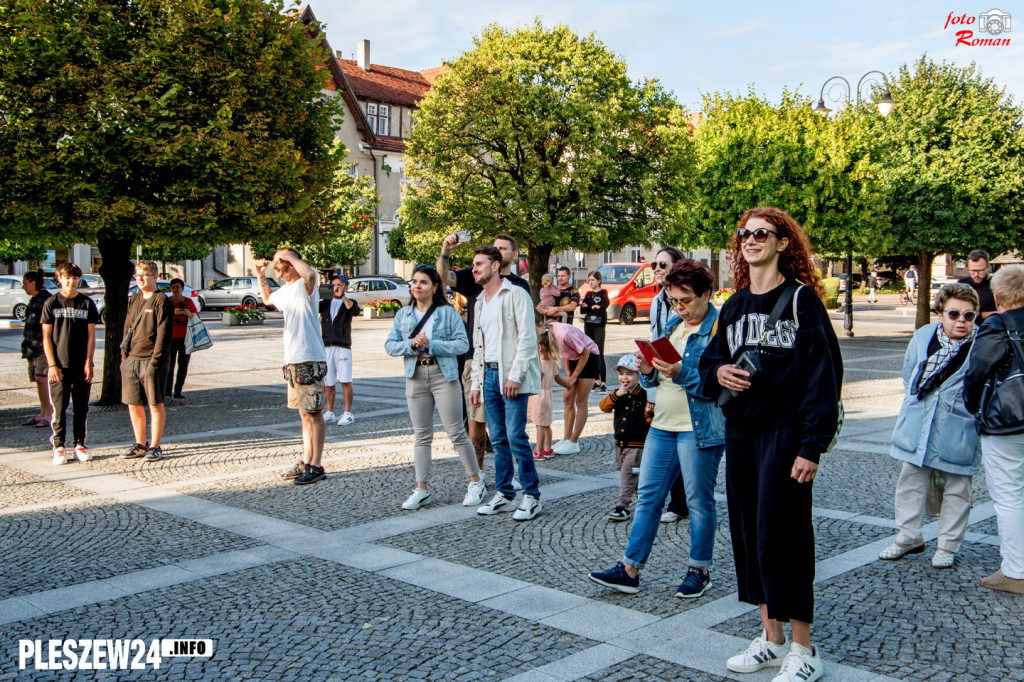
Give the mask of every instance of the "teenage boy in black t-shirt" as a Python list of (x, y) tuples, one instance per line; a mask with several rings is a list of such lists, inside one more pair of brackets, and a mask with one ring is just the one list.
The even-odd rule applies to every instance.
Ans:
[(54, 412), (51, 424), (52, 428), (53, 464), (58, 465), (66, 464), (69, 458), (65, 451), (66, 413), (70, 400), (74, 401), (74, 420), (73, 424), (74, 456), (84, 463), (92, 458), (85, 445), (87, 430), (86, 424), (93, 374), (93, 357), (95, 349), (95, 328), (100, 319), (95, 303), (88, 297), (78, 292), (77, 288), (82, 272), (76, 264), (61, 262), (56, 269), (56, 275), (62, 290), (47, 300), (41, 316), (44, 352), (48, 366), (49, 393)]

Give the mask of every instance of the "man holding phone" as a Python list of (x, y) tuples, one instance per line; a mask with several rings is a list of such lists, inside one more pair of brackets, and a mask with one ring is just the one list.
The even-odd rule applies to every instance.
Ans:
[[(463, 295), (467, 302), (466, 331), (471, 343), (468, 353), (459, 357), (459, 369), (465, 393), (469, 393), (471, 378), (471, 361), (474, 355), (474, 349), (472, 343), (476, 301), (483, 289), (474, 279), (471, 267), (450, 271), (450, 254), (459, 244), (467, 242), (472, 236), (469, 231), (461, 230), (447, 236), (443, 242), (441, 252), (436, 263), (437, 272), (442, 283), (450, 287), (452, 291)], [(503, 233), (496, 236), (492, 245), (501, 253), (500, 277), (529, 293), (529, 285), (527, 281), (511, 272), (513, 263), (518, 261), (518, 244), (512, 236)], [(467, 405), (468, 419), (468, 435), (474, 447), (479, 465), (482, 469), (485, 452), (486, 424), (485, 410), (482, 405), (477, 406)]]

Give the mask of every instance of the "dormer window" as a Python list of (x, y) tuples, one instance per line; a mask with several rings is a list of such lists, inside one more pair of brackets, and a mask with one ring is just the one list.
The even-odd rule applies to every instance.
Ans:
[(390, 125), (389, 106), (382, 104), (378, 106), (378, 121), (377, 134), (386, 136), (390, 135)]
[(375, 135), (377, 132), (377, 124), (378, 116), (377, 118), (378, 109), (376, 104), (367, 103), (365, 106), (366, 108), (366, 114), (370, 129)]

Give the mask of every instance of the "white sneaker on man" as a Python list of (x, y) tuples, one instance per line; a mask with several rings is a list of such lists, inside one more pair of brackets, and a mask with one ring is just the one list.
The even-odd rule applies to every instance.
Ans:
[(486, 484), (482, 479), (476, 482), (470, 481), (467, 492), (463, 502), (463, 506), (476, 506), (481, 504), (486, 493)]
[(772, 682), (813, 682), (822, 676), (822, 664), (816, 648), (812, 651), (795, 642), (791, 644), (790, 652), (783, 661), (780, 673), (773, 678)]
[(568, 440), (563, 440), (552, 449), (556, 454), (563, 455), (576, 454), (580, 452), (580, 448), (578, 444)]
[(417, 510), (430, 496), (430, 491), (423, 489), (417, 487), (402, 505), (402, 508), (406, 510)]
[(351, 425), (354, 421), (354, 415), (350, 412), (344, 412), (338, 420), (338, 425)]
[(63, 465), (68, 462), (68, 458), (64, 447), (53, 448), (53, 465)]
[(497, 492), (490, 502), (477, 508), (477, 515), (493, 515), (510, 509), (515, 498), (510, 499), (505, 497), (501, 492)]
[(539, 514), (542, 508), (540, 500), (532, 495), (525, 494), (519, 507), (514, 513), (513, 520), (520, 521), (531, 520)]
[(766, 632), (762, 629), (762, 634), (753, 640), (748, 648), (743, 652), (728, 659), (726, 665), (729, 670), (739, 673), (749, 673), (758, 671), (768, 667), (780, 667), (791, 649), (790, 641), (787, 636), (783, 644), (779, 645), (768, 640)]
[(323, 416), (325, 423), (333, 423), (337, 421), (336, 415), (331, 411), (325, 411)]

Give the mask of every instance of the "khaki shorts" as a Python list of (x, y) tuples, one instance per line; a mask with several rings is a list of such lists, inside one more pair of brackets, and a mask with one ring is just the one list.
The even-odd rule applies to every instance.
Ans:
[(164, 403), (163, 389), (168, 366), (167, 362), (162, 363), (159, 367), (153, 367), (149, 359), (139, 360), (128, 358), (121, 362), (122, 394), (122, 402), (127, 405), (136, 406), (159, 405)]
[(465, 391), (467, 412), (470, 420), (479, 423), (486, 423), (486, 414), (485, 409), (482, 403), (483, 395), (481, 390), (481, 404), (478, 406), (474, 406), (469, 403), (468, 397), (472, 387), (472, 359), (467, 359), (462, 376), (462, 383)]
[(48, 374), (48, 364), (45, 355), (41, 355), (35, 358), (28, 359), (28, 376), (30, 381), (34, 381), (38, 378), (45, 378)]
[(326, 402), (323, 378), (312, 384), (299, 384), (293, 381), (288, 381), (287, 408), (309, 413), (323, 411)]

